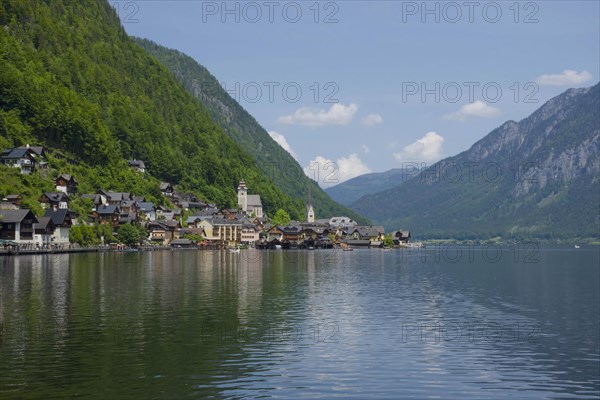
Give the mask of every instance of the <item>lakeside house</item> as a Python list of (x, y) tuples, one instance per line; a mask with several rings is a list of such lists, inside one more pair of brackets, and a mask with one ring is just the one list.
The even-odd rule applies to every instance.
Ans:
[(32, 211), (28, 209), (19, 209), (17, 210), (0, 210), (0, 239), (21, 243), (33, 242), (34, 236), (34, 224), (39, 223), (38, 219)]
[(44, 218), (50, 218), (54, 229), (52, 233), (51, 239), (54, 244), (69, 244), (69, 231), (73, 224), (71, 216), (69, 210), (65, 208), (59, 209), (49, 209), (45, 211)]

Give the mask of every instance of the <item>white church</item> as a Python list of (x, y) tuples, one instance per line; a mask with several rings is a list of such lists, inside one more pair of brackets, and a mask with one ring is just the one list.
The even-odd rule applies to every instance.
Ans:
[(263, 218), (263, 210), (260, 195), (249, 195), (247, 187), (245, 181), (241, 180), (237, 189), (238, 193), (238, 206), (241, 210), (249, 215), (253, 213), (255, 217), (259, 218)]

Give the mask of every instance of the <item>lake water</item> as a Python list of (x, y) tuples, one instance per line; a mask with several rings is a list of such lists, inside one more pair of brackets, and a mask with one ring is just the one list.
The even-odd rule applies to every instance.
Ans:
[(361, 250), (269, 251), (243, 250), (239, 254), (216, 251), (179, 251), (0, 257), (0, 398), (63, 398), (76, 396), (102, 399), (117, 398), (358, 398), (420, 399), (431, 398), (480, 399), (600, 398), (599, 313), (600, 303), (599, 248), (563, 249), (540, 249), (533, 245), (513, 247), (441, 247), (409, 250)]

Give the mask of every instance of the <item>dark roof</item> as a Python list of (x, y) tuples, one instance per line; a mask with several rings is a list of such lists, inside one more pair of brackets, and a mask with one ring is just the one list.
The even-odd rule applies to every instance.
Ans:
[(17, 194), (10, 194), (4, 197), (9, 201), (13, 200), (17, 200), (21, 199), (21, 196)]
[(110, 201), (116, 201), (129, 200), (131, 197), (131, 193), (127, 192), (105, 192), (108, 197)]
[(118, 206), (114, 205), (101, 205), (103, 206), (98, 206), (96, 210), (99, 215), (111, 214), (109, 215), (111, 215), (115, 213), (120, 213), (120, 209)]
[(44, 194), (49, 200), (51, 202), (69, 201), (69, 196), (63, 192), (44, 192)]
[(164, 182), (162, 182), (159, 187), (160, 190), (162, 191), (167, 189), (170, 188), (172, 189), (173, 187), (170, 183)]
[(174, 245), (180, 245), (187, 246), (192, 245), (192, 241), (188, 239), (173, 239), (170, 244), (173, 246)]
[(59, 226), (64, 224), (68, 216), (70, 222), (70, 217), (69, 210), (67, 209), (59, 209), (57, 210), (49, 209), (45, 211), (44, 217), (49, 217), (53, 220), (52, 221), (55, 226)]
[(44, 148), (41, 146), (32, 146), (26, 145), (28, 146), (22, 146), (18, 148), (21, 149), (30, 150), (37, 155), (42, 156), (44, 152)]
[(72, 175), (68, 174), (60, 174), (55, 180), (55, 181), (61, 178), (66, 180), (67, 181), (73, 181), (74, 183), (78, 183), (77, 182), (73, 177)]
[(231, 220), (223, 218), (215, 218), (210, 221), (213, 226), (216, 225), (234, 225), (241, 226), (242, 224), (242, 222), (238, 220)]
[(3, 159), (19, 159), (24, 158), (28, 153), (31, 157), (32, 155), (33, 151), (27, 148), (15, 148), (11, 149), (8, 149), (3, 151), (1, 157)]
[(146, 202), (138, 201), (136, 204), (140, 212), (149, 212), (154, 211), (155, 207), (154, 208), (154, 203), (150, 202)]
[(35, 223), (34, 226), (34, 230), (46, 230), (49, 224), (53, 224), (52, 222), (52, 218), (48, 217), (38, 217), (38, 223)]
[(34, 222), (39, 222), (36, 216), (28, 209), (20, 209), (18, 210), (0, 210), (0, 217), (1, 215), (0, 221), (4, 223), (19, 223), (29, 214), (34, 217)]

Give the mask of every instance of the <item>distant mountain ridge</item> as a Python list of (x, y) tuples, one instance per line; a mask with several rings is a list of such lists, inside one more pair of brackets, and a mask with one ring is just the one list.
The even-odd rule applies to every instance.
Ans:
[(418, 168), (395, 168), (384, 172), (372, 173), (361, 175), (324, 190), (335, 200), (342, 205), (349, 206), (365, 195), (373, 194), (387, 190), (399, 185), (418, 173)]
[(519, 122), (508, 121), (473, 145), (469, 150), (436, 163), (418, 176), (397, 187), (361, 198), (350, 207), (388, 228), (402, 227), (409, 228), (423, 237), (438, 238), (477, 238), (497, 236), (519, 238), (546, 238), (599, 237), (600, 171), (600, 84), (589, 88), (571, 89), (547, 102), (530, 116)]

